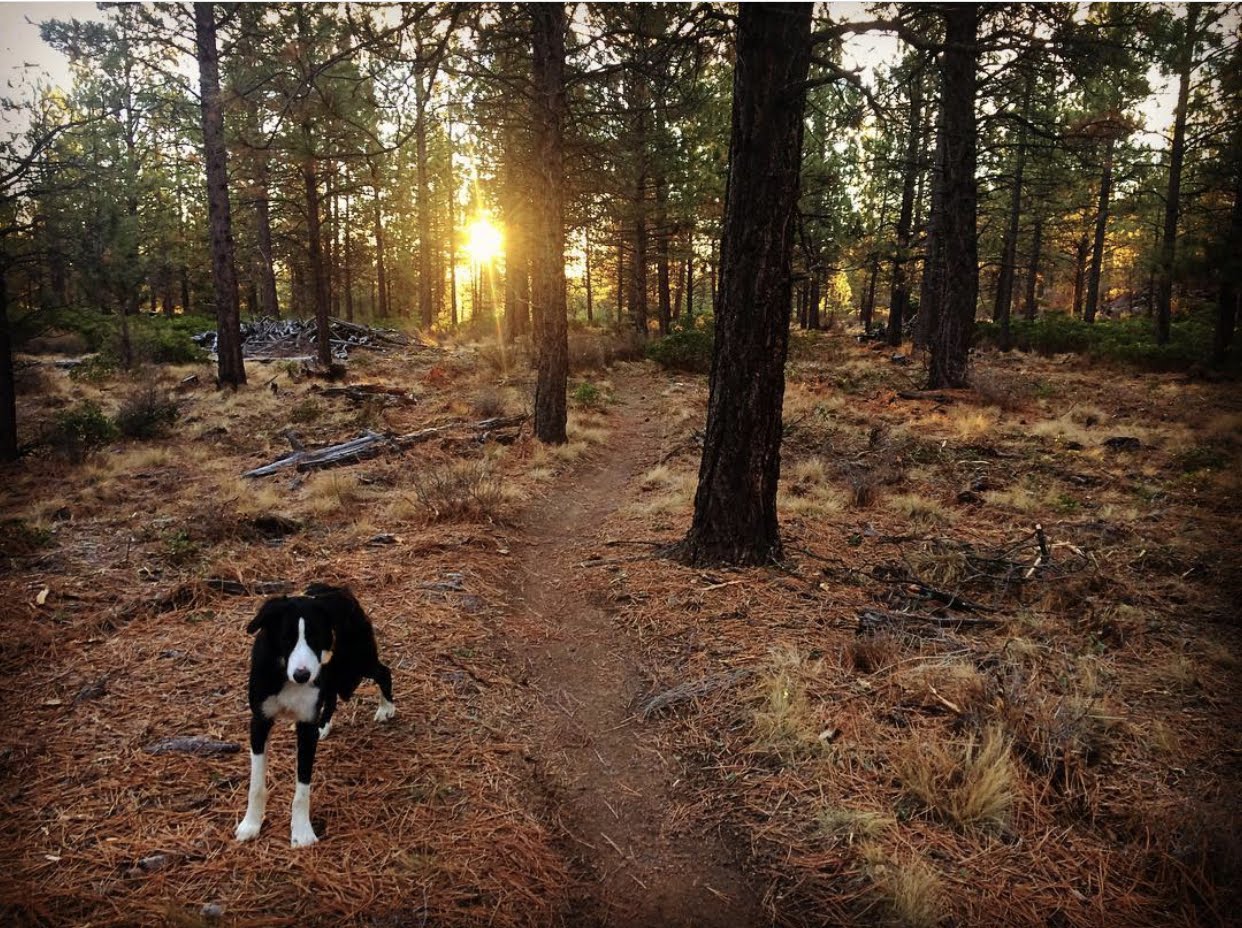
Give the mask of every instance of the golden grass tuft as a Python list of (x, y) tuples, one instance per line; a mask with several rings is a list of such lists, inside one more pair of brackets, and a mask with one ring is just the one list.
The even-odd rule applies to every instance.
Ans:
[(820, 809), (817, 818), (817, 828), (820, 833), (848, 844), (852, 844), (861, 839), (877, 837), (895, 825), (896, 821), (892, 816), (869, 810), (857, 809), (828, 805)]
[(942, 526), (952, 521), (952, 513), (936, 500), (919, 494), (910, 493), (891, 496), (884, 500), (884, 505), (888, 508), (909, 521), (923, 527), (933, 527)]
[(761, 752), (789, 759), (814, 755), (823, 751), (827, 745), (820, 737), (824, 727), (808, 696), (805, 677), (815, 677), (822, 668), (821, 662), (810, 663), (793, 650), (778, 650), (771, 655), (766, 669), (759, 674), (756, 685), (759, 703), (753, 712), (751, 729), (754, 747)]
[(935, 928), (943, 919), (945, 912), (945, 902), (941, 879), (935, 870), (920, 858), (909, 858), (904, 860), (882, 859), (872, 864), (871, 873), (876, 889), (882, 897), (894, 923), (905, 928)]
[(328, 471), (315, 474), (307, 480), (304, 489), (304, 504), (307, 510), (314, 514), (322, 516), (355, 509), (364, 496), (361, 485), (356, 475), (339, 471)]
[(980, 737), (972, 736), (961, 748), (951, 749), (938, 741), (909, 742), (902, 746), (894, 759), (894, 766), (904, 787), (937, 817), (963, 828), (1004, 826), (1007, 822), (1015, 799), (1015, 777), (1009, 741), (999, 726), (990, 725)]
[(813, 456), (798, 460), (782, 478), (778, 494), (778, 511), (787, 516), (820, 517), (840, 512), (846, 507), (846, 497), (829, 482), (828, 470), (822, 458)]

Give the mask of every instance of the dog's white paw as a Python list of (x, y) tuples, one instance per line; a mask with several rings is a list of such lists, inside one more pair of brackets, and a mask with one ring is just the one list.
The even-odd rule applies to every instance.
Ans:
[(385, 722), (391, 719), (395, 714), (395, 705), (385, 699), (381, 699), (380, 704), (376, 711), (373, 719), (377, 722)]
[(313, 845), (317, 843), (318, 839), (309, 821), (305, 822), (294, 822), (292, 826), (291, 835), (291, 846), (295, 848), (305, 847)]
[(245, 842), (254, 838), (260, 833), (262, 825), (262, 819), (254, 820), (245, 817), (237, 826), (235, 832), (236, 841)]
[(328, 722), (328, 723), (319, 728), (318, 736), (320, 740), (327, 738), (332, 729), (332, 722)]

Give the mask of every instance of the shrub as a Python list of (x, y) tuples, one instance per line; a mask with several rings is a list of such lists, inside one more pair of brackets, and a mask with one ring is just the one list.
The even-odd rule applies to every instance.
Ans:
[(46, 441), (55, 453), (74, 463), (80, 463), (91, 453), (117, 437), (117, 427), (94, 402), (85, 401), (56, 415)]
[(575, 388), (570, 395), (572, 402), (579, 407), (590, 409), (598, 409), (607, 404), (607, 397), (604, 391), (589, 381), (584, 381)]
[(166, 434), (179, 417), (179, 410), (175, 401), (161, 391), (153, 384), (147, 384), (130, 393), (122, 402), (114, 420), (122, 436), (130, 438), (145, 439), (160, 437)]
[(654, 361), (667, 369), (698, 373), (709, 373), (711, 366), (714, 333), (712, 329), (691, 329), (673, 333), (649, 344), (646, 350), (646, 357)]
[(321, 418), (324, 412), (324, 405), (314, 398), (305, 398), (292, 407), (290, 411), (290, 422), (304, 424), (313, 422)]
[(490, 419), (504, 415), (505, 411), (504, 397), (498, 389), (488, 386), (477, 391), (472, 402), (472, 408), (474, 415), (480, 419)]
[(486, 461), (464, 460), (429, 467), (413, 479), (413, 486), (419, 505), (428, 521), (435, 522), (458, 520), (495, 521), (499, 519), (506, 496), (499, 478), (493, 474)]

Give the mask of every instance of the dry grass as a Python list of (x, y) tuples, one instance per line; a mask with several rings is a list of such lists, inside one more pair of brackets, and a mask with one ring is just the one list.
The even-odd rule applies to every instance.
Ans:
[(906, 493), (888, 497), (883, 501), (886, 507), (908, 521), (918, 526), (926, 528), (944, 526), (953, 520), (953, 513), (935, 499), (915, 493)]
[(871, 872), (876, 890), (883, 901), (893, 924), (902, 928), (934, 928), (942, 922), (945, 912), (943, 883), (935, 870), (923, 861), (916, 858), (899, 859), (881, 859), (872, 863)]
[(1007, 823), (1015, 798), (1015, 778), (1008, 738), (998, 726), (988, 726), (981, 736), (972, 736), (961, 746), (949, 746), (937, 741), (911, 744), (898, 751), (894, 759), (894, 769), (905, 788), (933, 814), (962, 828), (1003, 826)]
[(816, 456), (798, 460), (782, 477), (777, 499), (778, 510), (787, 515), (813, 519), (841, 512), (846, 506), (846, 499), (830, 482), (827, 468), (822, 458)]
[(827, 741), (820, 736), (825, 730), (821, 717), (812, 705), (807, 682), (819, 676), (822, 666), (817, 662), (808, 661), (794, 651), (779, 651), (772, 655), (766, 668), (756, 682), (757, 704), (751, 719), (752, 739), (755, 750), (781, 757), (797, 757), (822, 753), (827, 747)]

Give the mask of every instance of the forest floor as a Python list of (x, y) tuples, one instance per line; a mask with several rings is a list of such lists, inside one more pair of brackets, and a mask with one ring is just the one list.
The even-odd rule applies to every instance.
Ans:
[[(658, 556), (689, 525), (707, 382), (638, 362), (577, 372), (568, 446), (481, 443), (456, 435), (331, 471), (242, 480), (241, 472), (285, 454), (291, 427), (309, 447), (349, 439), (363, 427), (397, 433), (523, 411), (529, 384), (493, 348), (449, 347), (351, 359), (349, 380), (400, 389), (403, 399), (333, 397), (289, 366), (251, 366), (252, 386), (235, 396), (214, 392), (205, 366), (78, 382), (48, 364), (23, 367), (20, 410), (27, 440), (83, 399), (113, 410), (145, 377), (176, 396), (182, 413), (171, 438), (113, 443), (76, 465), (47, 456), (4, 475), (0, 580), (0, 916), (9, 924), (704, 925), (1073, 925), (1230, 924), (1239, 900), (1239, 508), (1242, 399), (1234, 386), (1018, 354), (978, 356), (975, 389), (904, 398), (921, 372), (841, 335), (796, 336), (789, 368), (781, 498), (785, 559), (768, 569), (693, 571)], [(257, 841), (238, 846), (231, 833), (246, 804), (246, 623), (261, 601), (260, 581), (349, 583), (372, 616), (395, 679), (397, 718), (374, 725), (368, 690), (343, 707), (320, 753), (311, 812), (321, 843), (296, 852), (287, 845), (294, 756), (291, 731), (272, 737), (268, 824)], [(168, 736), (203, 736), (238, 745), (237, 753), (208, 756), (148, 752)]]

